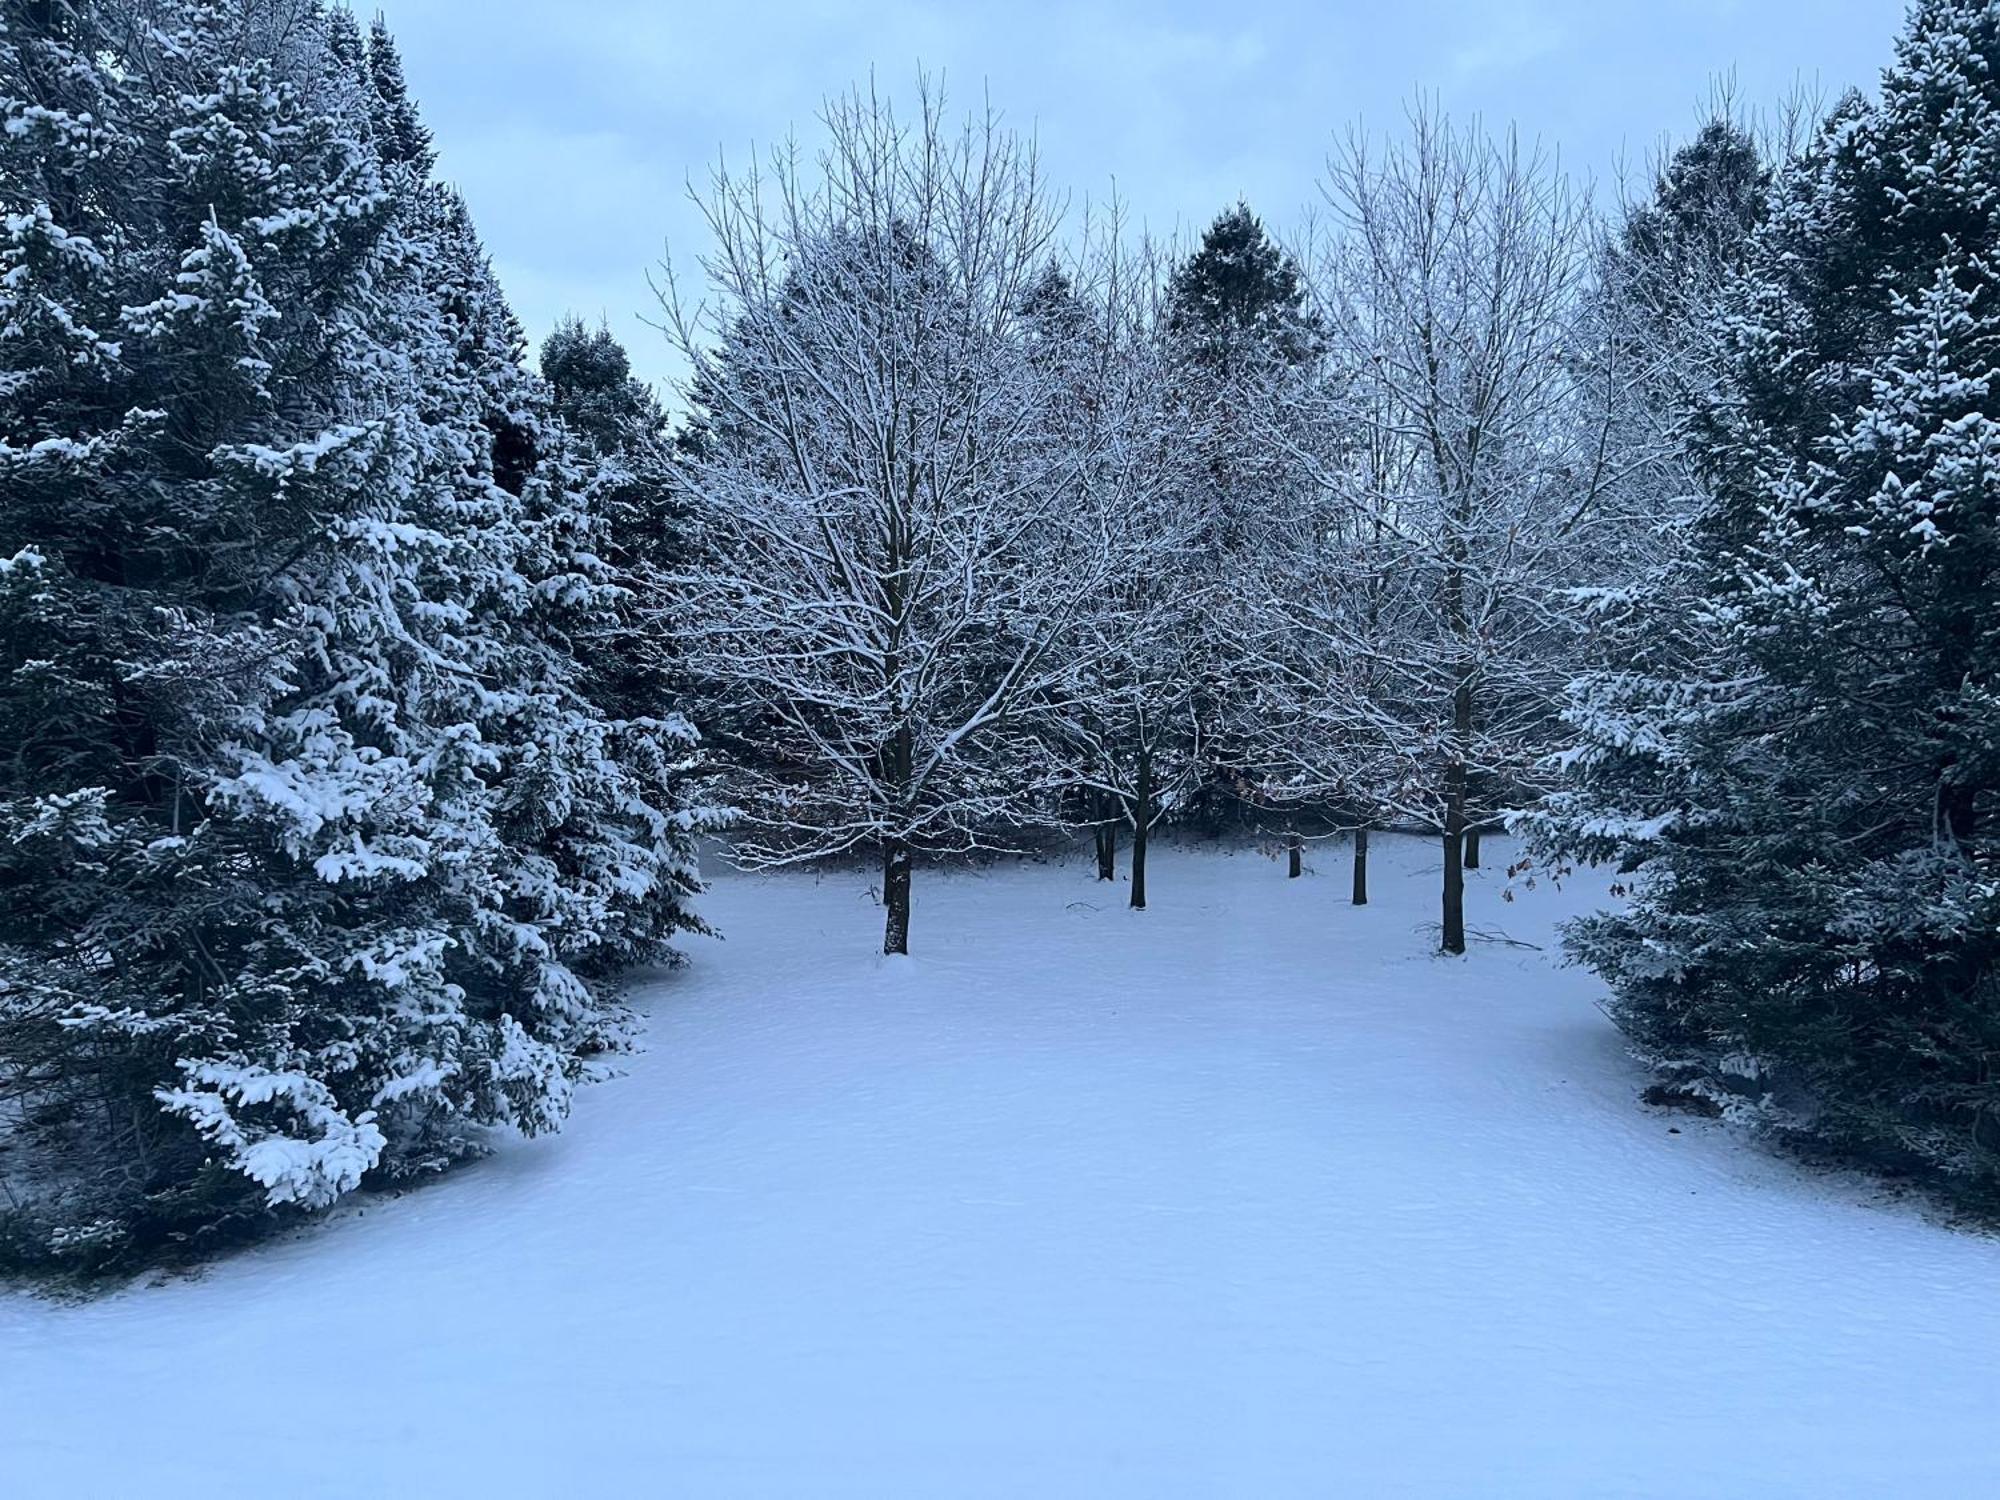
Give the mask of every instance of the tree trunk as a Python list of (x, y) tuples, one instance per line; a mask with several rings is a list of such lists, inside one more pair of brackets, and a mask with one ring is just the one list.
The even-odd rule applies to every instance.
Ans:
[(1098, 821), (1095, 830), (1095, 843), (1097, 862), (1097, 878), (1101, 881), (1115, 881), (1116, 841), (1117, 825), (1115, 820), (1116, 810), (1115, 800), (1104, 794), (1099, 794), (1097, 800)]
[(1464, 923), (1463, 833), (1456, 828), (1448, 827), (1443, 836), (1444, 860), (1441, 951), (1452, 954), (1464, 954), (1466, 945)]
[(911, 909), (911, 852), (908, 845), (898, 839), (883, 840), (883, 897), (886, 914), (883, 953), (907, 955)]
[(1976, 807), (1978, 787), (1964, 782), (1948, 780), (1941, 785), (1939, 799), (1945, 831), (1958, 848), (1969, 855), (1974, 851), (1977, 830)]
[(1354, 834), (1353, 857), (1352, 904), (1358, 906), (1368, 905), (1368, 882), (1367, 878), (1369, 839), (1369, 830), (1364, 826), (1357, 829)]
[(1152, 793), (1150, 752), (1142, 749), (1138, 756), (1134, 806), (1132, 850), (1130, 860), (1131, 875), (1129, 906), (1135, 910), (1144, 910), (1146, 906), (1146, 865)]
[(1302, 837), (1295, 831), (1288, 833), (1288, 878), (1295, 879), (1302, 875)]
[[(1451, 954), (1463, 954), (1466, 946), (1464, 922), (1464, 850), (1466, 839), (1466, 766), (1462, 755), (1455, 754), (1447, 764), (1445, 779), (1444, 857), (1441, 950)], [(1469, 738), (1470, 684), (1462, 681), (1455, 695), (1454, 726), (1458, 733), (1458, 746), (1463, 746)]]
[[(907, 954), (911, 911), (911, 875), (912, 853), (906, 838), (894, 834), (882, 840), (885, 927), (884, 954)], [(909, 724), (900, 725), (890, 739), (884, 758), (885, 782), (896, 790), (895, 810), (900, 813), (905, 806), (911, 777), (913, 736)]]
[(1441, 949), (1448, 954), (1462, 954), (1465, 950), (1463, 865), (1469, 780), (1469, 760), (1473, 724), (1473, 665), (1464, 597), (1465, 580), (1461, 564), (1464, 542), (1462, 529), (1453, 541), (1454, 564), (1445, 577), (1448, 619), (1458, 642), (1459, 658), (1455, 666), (1449, 756), (1445, 769), (1444, 865), (1442, 903)]
[(1464, 840), (1464, 852), (1463, 867), (1468, 870), (1480, 868), (1480, 846), (1482, 826), (1475, 823), (1466, 829)]

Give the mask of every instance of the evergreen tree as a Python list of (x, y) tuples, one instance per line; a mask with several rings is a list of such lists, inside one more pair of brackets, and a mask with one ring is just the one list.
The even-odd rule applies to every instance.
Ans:
[(1240, 201), (1213, 221), (1196, 250), (1175, 271), (1169, 283), (1169, 326), (1207, 365), (1234, 370), (1256, 356), (1273, 354), (1285, 363), (1298, 364), (1311, 357), (1319, 344), (1319, 324), (1306, 305), (1306, 283), (1294, 259), (1271, 240), (1248, 205)]
[(627, 351), (607, 328), (590, 329), (578, 318), (562, 320), (540, 347), (540, 369), (551, 393), (553, 410), (594, 468), (591, 480), (594, 507), (602, 514), (608, 535), (610, 562), (623, 573), (636, 575), (671, 567), (684, 560), (692, 544), (688, 511), (672, 485), (673, 445), (666, 416), (651, 388), (632, 375)]
[(1755, 140), (1736, 121), (1719, 116), (1704, 123), (1692, 141), (1676, 150), (1657, 176), (1650, 199), (1629, 211), (1611, 249), (1618, 268), (1617, 293), (1662, 322), (1685, 313), (1694, 297), (1713, 292), (1717, 282), (1739, 269), (1750, 235), (1763, 220), (1771, 179)]
[(597, 452), (609, 454), (662, 438), (667, 423), (650, 389), (632, 375), (629, 354), (607, 327), (589, 328), (580, 318), (570, 317), (559, 322), (540, 347), (540, 370), (550, 388), (554, 409), (572, 431), (587, 439)]
[(1206, 471), (1200, 480), (1210, 517), (1203, 540), (1221, 558), (1257, 548), (1264, 514), (1280, 508), (1297, 477), (1280, 444), (1271, 441), (1269, 413), (1288, 408), (1324, 344), (1322, 323), (1307, 304), (1307, 285), (1295, 260), (1271, 240), (1248, 206), (1240, 202), (1215, 220), (1194, 252), (1172, 272), (1167, 284), (1165, 324), (1178, 361), (1174, 377), (1182, 402), (1206, 431)]
[(426, 183), (422, 158), (378, 150), (377, 82), (357, 71), (354, 28), (343, 14), (249, 0), (228, 7), (177, 1), (134, 9), (8, 4), (0, 43), (0, 561), (0, 717), (11, 750), (0, 764), (0, 1133), (7, 1137), (4, 1251), (17, 1260), (104, 1264), (215, 1242), (330, 1203), (368, 1178), (436, 1167), (476, 1149), (487, 1126), (543, 1130), (561, 1120), (581, 1054), (606, 1034), (604, 975), (684, 924), (696, 815), (669, 800), (680, 741), (608, 721), (582, 693), (576, 643), (611, 598), (586, 497), (542, 450), (560, 446), (460, 203)]
[(691, 550), (691, 519), (672, 482), (673, 449), (666, 418), (650, 387), (632, 375), (627, 351), (607, 328), (590, 329), (579, 319), (562, 320), (541, 345), (540, 365), (555, 415), (570, 440), (566, 460), (577, 466), (576, 486), (602, 527), (600, 555), (619, 587), (618, 598), (589, 644), (592, 696), (615, 719), (646, 719), (694, 712), (695, 688), (681, 672), (672, 637), (644, 614), (643, 601), (659, 597), (662, 577), (688, 560)]
[[(1219, 602), (1229, 597), (1250, 559), (1263, 552), (1295, 488), (1298, 470), (1272, 435), (1272, 414), (1295, 408), (1293, 399), (1323, 347), (1322, 326), (1308, 304), (1308, 285), (1295, 259), (1272, 240), (1248, 205), (1240, 201), (1213, 221), (1194, 250), (1168, 277), (1163, 322), (1174, 358), (1171, 379), (1188, 427), (1201, 433), (1201, 461), (1185, 475), (1201, 518), (1184, 595)], [(1217, 825), (1241, 812), (1237, 793), (1251, 784), (1246, 772), (1253, 753), (1242, 738), (1244, 683), (1231, 667), (1243, 643), (1206, 630), (1184, 667), (1194, 686), (1184, 733), (1185, 753), (1205, 762), (1190, 768), (1191, 787), (1176, 800), (1177, 815)]]
[[(1567, 685), (1565, 715), (1586, 742), (1607, 725), (1655, 715), (1715, 658), (1717, 619), (1704, 605), (1714, 572), (1713, 491), (1693, 438), (1733, 364), (1732, 322), (1724, 307), (1749, 258), (1755, 231), (1763, 223), (1772, 178), (1753, 139), (1733, 122), (1717, 118), (1674, 154), (1656, 178), (1651, 199), (1632, 208), (1606, 242), (1589, 311), (1588, 374), (1605, 399), (1609, 464), (1619, 475), (1607, 492), (1621, 523), (1602, 534), (1578, 600), (1589, 620), (1584, 671)], [(1557, 788), (1534, 813), (1528, 830), (1555, 859), (1616, 857), (1617, 841), (1601, 805), (1621, 780), (1622, 822), (1643, 825), (1666, 814), (1678, 799), (1647, 755), (1586, 756), (1588, 786)]]
[(1798, 1137), (1932, 1174), (1970, 1196), (1990, 1199), (2000, 1182), (2000, 989), (1993, 970), (2000, 898), (1992, 817), (2000, 727), (2000, 640), (1993, 627), (2000, 549), (2000, 429), (1990, 414), (2000, 358), (2000, 76), (2000, 11), (1985, 0), (1925, 0), (1915, 7), (1877, 104), (1848, 98), (1804, 155), (1783, 171), (1727, 309), (1728, 377), (1703, 404), (1692, 445), (1712, 493), (1699, 524), (1710, 557), (1703, 650), (1678, 682), (1582, 705), (1576, 788), (1557, 812), (1571, 849), (1636, 871), (1633, 907), (1579, 924), (1572, 946), (1611, 983), (1618, 1018), (1678, 1085)]
[[(423, 124), (408, 91), (399, 52), (383, 16), (378, 12), (371, 23), (366, 52), (366, 74), (372, 93), (371, 110), (376, 144), (383, 161), (407, 165), (419, 177), (427, 177), (436, 160), (431, 133)], [(344, 51), (347, 47), (344, 22), (336, 35), (337, 46)]]

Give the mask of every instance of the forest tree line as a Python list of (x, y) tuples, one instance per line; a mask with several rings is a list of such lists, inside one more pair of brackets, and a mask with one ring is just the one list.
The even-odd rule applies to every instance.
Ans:
[(715, 170), (700, 193), (708, 248), (662, 277), (661, 326), (688, 374), (663, 406), (608, 331), (566, 322), (528, 368), (526, 345), (412, 101), (389, 31), (310, 0), (6, 0), (0, 86), (0, 1235), (17, 1263), (107, 1266), (200, 1248), (476, 1152), (490, 1126), (554, 1127), (591, 1056), (619, 1038), (618, 975), (692, 928), (699, 839), (752, 867), (863, 857), (879, 869), (886, 953), (907, 953), (925, 866), (1080, 832), (1143, 909), (1149, 840), (1168, 825), (1251, 829), (1290, 846), (1341, 834), (1363, 903), (1369, 830), (1423, 830), (1441, 849), (1437, 946), (1466, 953), (1465, 876), (1486, 833), (1515, 829), (1521, 878), (1609, 862), (1625, 899), (1570, 934), (1672, 1096), (1989, 1201), (2000, 1178), (1993, 640), (2000, 432), (1987, 414), (2000, 338), (2000, 5), (1920, 0), (1875, 94), (1847, 94), (1820, 118), (1718, 111), (1626, 202), (1595, 204), (1543, 150), (1418, 109), (1394, 137), (1337, 137), (1308, 223), (1287, 239), (1237, 203), (1187, 248), (1150, 241), (1119, 202), (1073, 210), (1022, 137), (920, 85), (906, 109), (859, 90), (826, 105), (817, 149)]

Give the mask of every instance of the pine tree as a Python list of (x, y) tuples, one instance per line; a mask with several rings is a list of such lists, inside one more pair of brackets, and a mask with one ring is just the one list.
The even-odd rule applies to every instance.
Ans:
[[(1198, 539), (1208, 558), (1201, 589), (1217, 606), (1196, 672), (1202, 683), (1194, 705), (1196, 735), (1205, 761), (1180, 814), (1216, 826), (1268, 805), (1256, 745), (1262, 726), (1253, 704), (1255, 690), (1237, 666), (1246, 653), (1241, 608), (1222, 610), (1226, 600), (1242, 604), (1246, 587), (1301, 501), (1300, 469), (1291, 452), (1294, 435), (1278, 431), (1279, 419), (1300, 409), (1299, 395), (1316, 380), (1327, 329), (1311, 304), (1306, 277), (1294, 257), (1276, 243), (1247, 205), (1240, 202), (1213, 221), (1195, 250), (1171, 275), (1167, 290), (1167, 324), (1178, 359), (1174, 380), (1203, 435), (1204, 461), (1193, 478), (1206, 517)], [(1238, 618), (1233, 630), (1219, 629), (1223, 611)]]
[(574, 317), (559, 323), (543, 342), (539, 356), (540, 369), (550, 391), (553, 411), (591, 466), (592, 502), (607, 528), (608, 560), (625, 575), (642, 575), (673, 567), (685, 560), (692, 546), (688, 509), (672, 484), (673, 445), (666, 416), (651, 388), (632, 375), (627, 351), (607, 328), (591, 329)]
[(1169, 326), (1207, 365), (1233, 370), (1258, 357), (1271, 355), (1295, 365), (1311, 357), (1320, 339), (1319, 323), (1307, 306), (1305, 281), (1295, 260), (1272, 240), (1248, 205), (1240, 201), (1212, 222), (1195, 251), (1175, 270), (1169, 285)]
[(1706, 121), (1691, 141), (1676, 150), (1656, 177), (1651, 197), (1628, 212), (1611, 248), (1617, 294), (1665, 325), (1684, 315), (1693, 298), (1712, 292), (1718, 281), (1739, 269), (1750, 234), (1762, 223), (1772, 178), (1756, 142), (1743, 126), (1723, 115)]
[(692, 519), (672, 480), (673, 447), (665, 415), (650, 387), (632, 375), (627, 352), (607, 328), (590, 329), (576, 318), (559, 323), (541, 345), (539, 360), (554, 416), (567, 438), (562, 460), (575, 468), (569, 488), (583, 499), (598, 526), (597, 553), (618, 593), (592, 627), (581, 654), (589, 667), (587, 692), (613, 720), (650, 721), (679, 746), (680, 761), (693, 753), (690, 721), (696, 716), (698, 695), (677, 657), (674, 631), (645, 613), (645, 601), (660, 597), (663, 577), (687, 564), (692, 552)]
[(1255, 547), (1262, 512), (1278, 505), (1291, 476), (1258, 416), (1284, 404), (1283, 394), (1324, 347), (1324, 328), (1308, 305), (1305, 279), (1295, 260), (1272, 240), (1247, 205), (1240, 203), (1214, 220), (1196, 250), (1170, 274), (1166, 292), (1165, 324), (1178, 360), (1173, 378), (1186, 406), (1207, 431), (1205, 472), (1200, 479), (1210, 517), (1204, 540), (1219, 553), (1238, 553)]
[(2000, 1182), (2000, 991), (1992, 967), (2000, 901), (1991, 818), (2000, 728), (1994, 607), (2000, 560), (2000, 428), (1990, 414), (2000, 358), (2000, 77), (2000, 10), (1981, 0), (1927, 0), (1915, 7), (1877, 103), (1846, 99), (1805, 154), (1783, 170), (1724, 315), (1730, 367), (1698, 412), (1692, 452), (1712, 492), (1698, 525), (1709, 556), (1702, 652), (1659, 690), (1583, 704), (1575, 785), (1560, 812), (1580, 853), (1615, 857), (1636, 876), (1632, 908), (1578, 925), (1572, 947), (1611, 983), (1618, 1018), (1671, 1080), (1794, 1137), (1925, 1172), (1968, 1196), (1990, 1199)]

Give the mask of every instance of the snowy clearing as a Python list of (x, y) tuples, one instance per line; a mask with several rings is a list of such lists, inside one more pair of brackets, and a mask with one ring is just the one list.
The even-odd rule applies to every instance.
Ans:
[[(912, 960), (884, 960), (866, 876), (721, 877), (702, 907), (729, 935), (647, 992), (648, 1044), (619, 1079), (585, 1091), (568, 1131), (186, 1279), (76, 1305), (0, 1298), (0, 1407), (9, 1494), (1309, 1495), (1834, 1495), (1992, 1492), (2000, 1482), (2000, 1246), (1769, 1159), (1719, 1126), (1638, 1106), (1641, 1079), (1591, 1001), (1592, 981), (1538, 952), (1479, 943), (1465, 962), (1430, 957), (1437, 869), (1430, 845), (1382, 839), (1369, 909), (1347, 906), (1344, 849), (1315, 850), (1319, 876), (1289, 883), (1261, 854), (1167, 848), (1156, 855), (1153, 911), (1133, 915), (1079, 863), (918, 878)], [(1472, 878), (1471, 923), (1535, 942), (1601, 887), (1587, 880), (1501, 904), (1495, 868)]]

